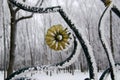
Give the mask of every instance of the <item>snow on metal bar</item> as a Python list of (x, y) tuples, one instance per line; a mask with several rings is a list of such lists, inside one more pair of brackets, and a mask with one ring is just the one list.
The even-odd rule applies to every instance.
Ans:
[[(110, 67), (106, 69), (102, 74), (99, 79), (100, 80), (106, 80), (105, 77), (108, 77), (109, 73), (110, 75), (111, 69)], [(120, 69), (119, 70), (120, 64), (120, 63), (116, 63), (115, 66), (117, 69), (118, 72)], [(118, 80), (118, 79), (117, 78), (117, 80)]]
[(37, 71), (42, 70), (50, 70), (48, 69), (52, 70), (50, 69), (60, 68), (64, 68), (70, 65), (74, 62), (75, 62), (80, 52), (77, 51), (80, 49), (77, 49), (77, 45), (78, 47), (76, 39), (74, 36), (74, 49), (72, 53), (68, 58), (61, 62), (56, 64), (50, 65), (36, 66), (38, 67), (34, 66), (36, 67), (29, 67), (23, 68), (13, 73), (9, 76), (8, 77), (6, 80), (9, 80), (22, 73), (27, 72), (34, 70), (39, 70)]
[[(120, 10), (116, 7), (117, 6), (113, 4), (112, 8), (111, 8), (114, 13), (120, 18)], [(110, 0), (101, 0), (104, 4), (106, 7), (106, 2), (108, 1), (112, 1)]]
[(23, 68), (13, 73), (4, 80), (10, 80), (11, 79), (17, 75), (25, 71), (26, 70), (27, 70), (31, 67), (25, 67), (27, 68)]
[(61, 8), (60, 6), (56, 6), (44, 8), (36, 7), (28, 5), (22, 2), (19, 2), (15, 0), (9, 0), (10, 2), (19, 8), (24, 10), (27, 11), (37, 13), (43, 13), (56, 12)]
[(72, 54), (65, 60), (60, 63), (59, 63), (55, 65), (59, 67), (57, 68), (64, 68), (70, 65), (75, 62), (78, 57), (80, 53), (79, 48), (78, 50), (79, 46), (79, 43), (77, 41), (75, 35), (74, 37), (74, 48)]
[(84, 51), (85, 55), (86, 56), (89, 68), (90, 79), (98, 80), (97, 79), (97, 68), (95, 60), (92, 49), (89, 43), (89, 42), (85, 37), (85, 36), (80, 33), (79, 32), (71, 21), (67, 16), (63, 10), (64, 9), (60, 9), (59, 12), (60, 14), (69, 26), (71, 28), (78, 39)]
[[(42, 65), (44, 66), (40, 66), (26, 67), (21, 69), (13, 73), (4, 80), (9, 80), (13, 79), (14, 80), (15, 77), (18, 76), (20, 75), (18, 74), (27, 73), (28, 72), (29, 73), (33, 71), (37, 71), (35, 70), (40, 71), (44, 71), (51, 70), (55, 69), (54, 66), (46, 65)], [(15, 80), (17, 80), (16, 78)], [(23, 75), (23, 77), (24, 77), (24, 76)], [(18, 80), (19, 80), (19, 79), (18, 78)], [(20, 80), (21, 80), (21, 79), (20, 78)], [(25, 80), (26, 80), (26, 79), (25, 78)]]
[(104, 78), (108, 77), (109, 73), (110, 75), (111, 68), (109, 68), (105, 70), (100, 77), (99, 80), (107, 80)]
[(114, 13), (120, 18), (120, 11), (114, 4), (112, 8), (111, 8)]
[[(105, 17), (107, 11), (110, 11), (113, 5), (114, 4), (110, 4), (110, 5), (108, 8), (107, 6), (103, 13), (101, 17), (100, 18), (98, 26), (98, 31), (100, 39), (101, 42), (107, 56), (111, 70), (111, 76), (112, 80), (116, 80), (116, 74), (115, 76), (116, 73), (115, 64), (112, 54), (111, 50), (104, 35), (104, 25), (103, 20), (104, 22), (103, 18)], [(102, 25), (102, 23), (103, 23), (103, 24)]]

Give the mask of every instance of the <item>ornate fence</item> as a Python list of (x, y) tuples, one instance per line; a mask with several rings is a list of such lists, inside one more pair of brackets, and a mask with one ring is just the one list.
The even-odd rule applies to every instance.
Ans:
[[(68, 25), (73, 32), (73, 33), (68, 32), (66, 28), (62, 27), (62, 25), (55, 25), (51, 27), (48, 31), (46, 35), (46, 42), (51, 49), (58, 50), (62, 50), (66, 48), (66, 44), (69, 45), (69, 40), (71, 37), (69, 36), (72, 36), (74, 44), (74, 49), (70, 56), (65, 60), (59, 63), (55, 64), (39, 66), (27, 67), (19, 70), (11, 74), (11, 75), (6, 78), (6, 80), (9, 80), (15, 77), (15, 76), (28, 71), (37, 70), (44, 70), (60, 68), (64, 68), (64, 67), (68, 66), (73, 63), (79, 54), (77, 53), (77, 49), (78, 45), (76, 44), (80, 43), (84, 52), (84, 53), (86, 57), (89, 69), (89, 78), (84, 79), (87, 80), (98, 80), (97, 73), (97, 67), (96, 62), (94, 57), (93, 52), (88, 40), (86, 39), (84, 35), (81, 34), (76, 27), (68, 17), (67, 15), (61, 7), (62, 6), (56, 6), (44, 8), (35, 7), (33, 6), (29, 6), (25, 4), (20, 2), (17, 0), (9, 0), (10, 3), (26, 11), (37, 13), (49, 13), (58, 12), (64, 20)], [(110, 74), (112, 80), (116, 80), (116, 74), (115, 76), (116, 70), (115, 66), (120, 64), (115, 64), (114, 60), (113, 59), (111, 50), (110, 50), (106, 40), (103, 33), (104, 30), (104, 26), (102, 24), (102, 19), (103, 21), (105, 14), (106, 16), (106, 12), (112, 10), (120, 19), (120, 12), (112, 2), (113, 1), (107, 0), (103, 0), (101, 1), (105, 3), (106, 8), (100, 18), (98, 26), (98, 31), (100, 39), (104, 49), (105, 49), (106, 54), (108, 59), (110, 68), (106, 69), (101, 76), (99, 80), (106, 80), (103, 78), (107, 75), (105, 74)], [(53, 34), (55, 35), (50, 35)]]

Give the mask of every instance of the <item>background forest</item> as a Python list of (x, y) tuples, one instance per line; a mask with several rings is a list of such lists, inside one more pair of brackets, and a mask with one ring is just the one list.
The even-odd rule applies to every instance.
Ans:
[[(16, 43), (15, 54), (15, 60), (14, 69), (18, 69), (27, 66), (41, 65), (52, 64), (62, 61), (70, 55), (72, 51), (73, 47), (71, 45), (67, 51), (57, 52), (53, 50), (50, 49), (46, 44), (45, 39), (45, 35), (48, 29), (49, 28), (53, 25), (57, 24), (61, 24), (66, 27), (68, 27), (68, 26), (64, 21), (61, 16), (57, 13), (41, 14), (35, 13), (31, 15), (31, 13), (22, 10), (18, 10), (16, 13), (16, 19), (20, 19), (22, 17), (29, 16), (29, 15), (32, 17), (28, 18), (19, 20), (17, 24), (16, 23), (16, 28), (17, 30), (15, 34), (16, 36), (15, 45)], [(98, 34), (98, 22), (100, 17), (102, 13), (105, 8), (103, 4), (100, 0), (43, 0), (43, 4), (39, 7), (43, 7), (61, 5), (64, 10), (76, 26), (79, 31), (82, 31), (89, 41), (94, 53), (97, 64), (98, 70), (102, 70), (108, 67), (108, 61), (105, 53), (100, 41)], [(4, 69), (4, 51), (6, 48), (7, 56), (6, 64), (8, 67), (9, 62), (10, 44), (10, 27), (11, 29), (10, 22), (11, 20), (10, 9), (8, 5), (7, 0), (0, 0), (0, 70)], [(112, 40), (113, 44), (112, 46), (114, 59), (116, 63), (120, 62), (120, 20), (113, 12), (112, 14), (112, 20), (113, 18), (112, 25)], [(71, 65), (74, 69), (79, 69), (83, 71), (87, 70), (87, 63), (82, 49), (80, 46), (80, 53), (79, 57), (75, 63)], [(105, 25), (105, 35), (109, 44), (110, 45), (111, 45), (110, 40), (110, 31), (111, 33), (110, 26), (110, 15), (109, 12), (104, 23)], [(114, 0), (114, 1), (118, 8), (120, 8), (120, 1), (118, 0)], [(36, 5), (37, 1), (38, 0), (33, 0), (31, 5)], [(29, 1), (31, 1), (32, 0), (27, 0), (29, 5)], [(4, 43), (4, 39), (5, 41), (5, 46)], [(4, 36), (5, 33), (5, 38)]]

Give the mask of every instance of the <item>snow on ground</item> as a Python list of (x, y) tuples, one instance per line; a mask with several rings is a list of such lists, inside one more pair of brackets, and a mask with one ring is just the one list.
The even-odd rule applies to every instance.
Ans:
[(44, 74), (41, 75), (37, 74), (31, 78), (38, 80), (84, 80), (87, 76), (88, 78), (88, 73), (85, 73), (75, 72), (75, 74), (73, 75), (69, 73), (64, 73), (62, 72), (58, 74), (53, 74), (52, 76), (48, 76)]
[[(88, 72), (81, 73), (80, 71), (75, 71), (74, 75), (71, 75), (73, 74), (61, 72), (57, 74), (55, 73), (52, 74), (52, 76), (48, 75), (47, 76), (45, 72), (41, 72), (37, 71), (39, 72), (33, 72), (32, 76), (29, 76), (32, 74), (28, 73), (27, 72), (26, 78), (28, 75), (30, 79), (33, 80), (83, 80), (88, 77)], [(0, 80), (4, 80), (3, 77), (4, 77), (3, 74), (5, 73), (1, 72), (0, 73)], [(118, 74), (116, 74), (118, 78), (117, 80), (119, 80), (120, 78), (120, 71), (118, 72), (116, 73)], [(111, 80), (110, 76), (109, 76), (104, 80)], [(98, 75), (99, 76), (103, 73), (101, 72), (99, 72)], [(22, 75), (21, 75), (22, 77), (24, 76)], [(14, 80), (16, 79), (11, 79)], [(25, 74), (24, 73), (24, 75), (25, 75)], [(20, 76), (19, 75), (19, 77), (20, 77)], [(16, 76), (16, 78), (17, 78), (17, 77)]]
[[(31, 73), (27, 73), (27, 75), (24, 74), (23, 74), (19, 75), (19, 76), (19, 77), (17, 76), (13, 79), (11, 80), (16, 80), (14, 79), (18, 78), (21, 76), (22, 78), (23, 76), (24, 75), (26, 76), (24, 77), (28, 77), (29, 75), (29, 79), (30, 78), (33, 80), (83, 80), (88, 77), (88, 73), (86, 72), (82, 73), (79, 71), (75, 71), (74, 75), (70, 74), (72, 73), (67, 73), (61, 72), (57, 74), (56, 73), (52, 73), (52, 76), (48, 75), (47, 76), (45, 72), (41, 72), (37, 71), (39, 72), (32, 72), (32, 77), (31, 75), (30, 77)], [(3, 80), (4, 75), (3, 77), (3, 74), (5, 73), (1, 72), (0, 73), (0, 80)]]
[(4, 72), (2, 71), (0, 71), (0, 80), (4, 80)]
[[(65, 73), (53, 74), (52, 76), (48, 76), (44, 74), (40, 75), (41, 74), (37, 74), (32, 77), (33, 80), (85, 80), (83, 79), (88, 78), (89, 75), (88, 72), (82, 73), (78, 71), (77, 73), (76, 71), (74, 75), (73, 75), (69, 73)], [(110, 75), (104, 80), (111, 80)], [(102, 73), (103, 72), (101, 72), (99, 73), (98, 74), (99, 78)], [(118, 74), (117, 72), (117, 76), (119, 76), (120, 75), (120, 71)], [(119, 78), (116, 80), (120, 80), (120, 76)]]

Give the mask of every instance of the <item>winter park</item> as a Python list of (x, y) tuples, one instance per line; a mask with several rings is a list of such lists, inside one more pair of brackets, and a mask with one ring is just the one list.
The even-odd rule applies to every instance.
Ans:
[(120, 4), (120, 0), (0, 0), (0, 80), (120, 80)]

